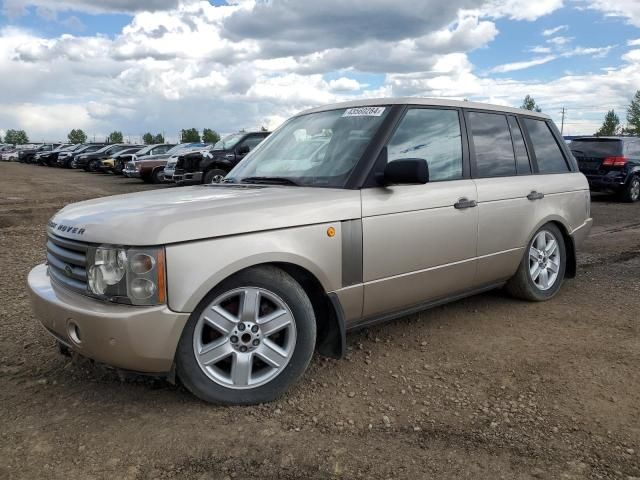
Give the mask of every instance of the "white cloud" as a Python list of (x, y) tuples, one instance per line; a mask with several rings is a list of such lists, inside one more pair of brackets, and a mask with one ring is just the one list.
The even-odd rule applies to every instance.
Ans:
[(92, 13), (112, 12), (131, 13), (143, 11), (154, 11), (171, 9), (178, 6), (179, 0), (137, 0), (133, 1), (127, 0), (4, 0), (3, 5), (3, 10), (6, 15), (11, 17), (21, 16), (27, 14), (27, 6), (36, 6), (40, 12), (52, 12), (48, 15), (55, 15), (55, 12), (62, 11), (82, 11)]
[(552, 49), (549, 47), (540, 46), (536, 46), (529, 49), (530, 52), (540, 54), (546, 54), (551, 53)]
[(640, 46), (640, 38), (638, 39), (629, 40), (627, 43), (627, 46)]
[(331, 91), (336, 92), (352, 92), (360, 90), (367, 85), (360, 84), (357, 80), (350, 78), (344, 77), (340, 77), (340, 78), (329, 81), (329, 87)]
[(491, 73), (503, 73), (521, 70), (544, 64), (554, 60), (558, 57), (554, 55), (549, 55), (544, 57), (535, 58), (531, 60), (515, 62), (499, 65), (491, 69)]
[(561, 25), (559, 26), (554, 28), (543, 30), (542, 35), (545, 36), (551, 36), (561, 31), (568, 30), (568, 25)]
[(507, 17), (517, 20), (525, 20), (532, 21), (551, 13), (563, 6), (563, 0), (490, 0), (484, 4), (481, 8), (482, 13), (487, 16), (496, 18)]
[(573, 40), (573, 37), (560, 36), (556, 36), (548, 39), (546, 42), (556, 46), (561, 46), (565, 45), (569, 43)]
[(626, 18), (629, 23), (640, 28), (640, 1), (636, 0), (580, 0), (580, 4), (584, 5), (591, 9), (597, 10), (608, 16)]

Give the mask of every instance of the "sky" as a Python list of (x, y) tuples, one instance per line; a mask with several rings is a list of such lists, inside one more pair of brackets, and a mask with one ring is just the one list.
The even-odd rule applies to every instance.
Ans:
[(263, 126), (272, 129), (298, 111), (318, 105), (360, 98), (410, 96), (450, 98), (517, 106), (528, 93), (560, 126), (565, 108), (564, 135), (593, 134), (608, 110), (613, 108), (625, 124), (626, 108), (640, 84), (640, 0), (351, 0), (0, 0), (0, 133), (10, 128), (26, 130), (33, 142), (63, 140), (71, 129), (80, 128), (99, 141), (116, 129), (132, 140), (148, 131), (176, 139), (180, 128), (212, 128), (223, 133)]

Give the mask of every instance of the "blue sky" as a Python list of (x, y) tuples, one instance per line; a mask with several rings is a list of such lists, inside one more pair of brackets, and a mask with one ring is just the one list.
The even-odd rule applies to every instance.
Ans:
[(14, 74), (0, 76), (0, 130), (23, 127), (35, 138), (62, 139), (71, 128), (81, 128), (100, 137), (117, 128), (132, 136), (148, 131), (176, 132), (184, 127), (213, 128), (225, 132), (264, 125), (272, 128), (297, 111), (314, 105), (361, 97), (390, 96), (423, 96), (459, 98), (518, 106), (528, 93), (559, 123), (559, 109), (566, 107), (566, 134), (586, 134), (594, 132), (608, 108), (614, 108), (624, 122), (626, 104), (640, 86), (640, 2), (634, 0), (455, 0), (418, 3), (393, 0), (327, 0), (320, 2), (269, 1), (129, 0), (0, 0), (0, 69)]

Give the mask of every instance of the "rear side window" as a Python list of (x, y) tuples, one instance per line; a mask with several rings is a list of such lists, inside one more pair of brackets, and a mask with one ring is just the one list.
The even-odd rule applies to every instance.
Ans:
[(458, 111), (454, 110), (414, 108), (408, 110), (388, 145), (388, 160), (392, 161), (400, 159), (413, 158), (425, 159), (429, 167), (429, 181), (436, 181), (460, 179), (463, 175), (462, 164), (462, 149), (460, 124)]
[(549, 127), (545, 121), (525, 118), (524, 122), (528, 131), (532, 144), (540, 173), (560, 173), (569, 171), (568, 166), (563, 154), (554, 137)]
[(243, 146), (248, 146), (250, 150), (252, 150), (259, 144), (263, 141), (265, 137), (261, 136), (251, 136), (246, 139), (242, 143)]
[(640, 141), (635, 140), (637, 141), (626, 141), (625, 144), (625, 156), (636, 159), (640, 158)]
[(508, 119), (516, 158), (517, 172), (520, 175), (532, 173), (531, 172), (529, 157), (527, 151), (525, 142), (519, 125), (515, 117), (509, 116)]
[(468, 116), (471, 135), (475, 151), (476, 177), (490, 177), (511, 176), (516, 174), (516, 167), (514, 153), (509, 126), (505, 115), (488, 113), (470, 112)]

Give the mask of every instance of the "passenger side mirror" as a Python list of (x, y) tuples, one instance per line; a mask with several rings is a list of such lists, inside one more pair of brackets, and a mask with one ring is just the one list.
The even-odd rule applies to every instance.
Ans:
[(389, 162), (386, 166), (384, 172), (384, 182), (386, 185), (397, 184), (426, 184), (429, 180), (429, 171), (426, 159), (412, 158), (400, 159)]
[(239, 155), (245, 155), (249, 153), (250, 151), (250, 150), (249, 146), (245, 145), (238, 147), (237, 151), (235, 152)]

